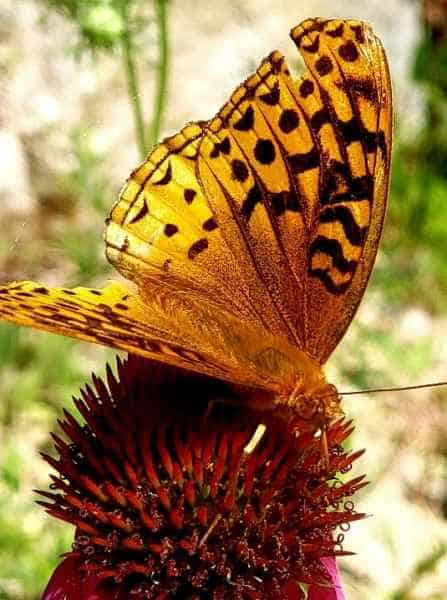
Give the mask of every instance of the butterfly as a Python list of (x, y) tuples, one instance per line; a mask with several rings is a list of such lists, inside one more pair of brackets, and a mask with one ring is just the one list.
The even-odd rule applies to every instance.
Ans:
[(306, 69), (300, 78), (293, 77), (284, 57), (276, 50), (263, 60), (256, 72), (237, 88), (213, 120), (189, 124), (154, 148), (145, 161), (131, 173), (105, 225), (106, 257), (128, 281), (112, 282), (102, 289), (76, 288), (50, 288), (35, 282), (18, 282), (0, 287), (0, 318), (109, 346), (226, 381), (247, 391), (246, 398), (289, 409), (297, 415), (318, 415), (327, 422), (340, 412), (338, 392), (325, 379), (323, 366), (348, 327), (366, 287), (378, 247), (387, 202), (392, 134), (392, 92), (386, 56), (380, 41), (363, 21), (308, 19), (291, 30), (291, 37), (304, 60)]

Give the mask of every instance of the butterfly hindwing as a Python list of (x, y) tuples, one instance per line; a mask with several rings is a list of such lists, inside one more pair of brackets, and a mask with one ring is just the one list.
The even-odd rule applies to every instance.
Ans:
[[(289, 339), (322, 362), (326, 360), (345, 331), (362, 296), (374, 259), (382, 226), (387, 194), (391, 143), (391, 90), (385, 55), (379, 41), (365, 24), (359, 22), (312, 19), (292, 31), (292, 36), (306, 63), (307, 70), (299, 80), (293, 80), (283, 55), (275, 51), (263, 62), (255, 75), (245, 81), (206, 129), (199, 148), (198, 174), (211, 207), (228, 225), (227, 237), (234, 252), (244, 252), (251, 256), (259, 275), (269, 292), (265, 300), (275, 306), (279, 321), (286, 322)], [(218, 151), (224, 143), (229, 150), (225, 153)], [(224, 216), (235, 214), (234, 220)]]
[[(118, 283), (113, 283), (102, 289), (82, 288), (49, 288), (36, 282), (25, 281), (0, 287), (0, 315), (6, 320), (61, 334), (118, 348), (131, 352), (138, 347), (142, 355), (161, 353), (163, 348), (169, 348), (169, 342), (176, 336), (165, 328), (152, 329), (145, 316), (146, 310), (137, 296), (131, 294), (127, 288)], [(185, 362), (190, 363), (192, 359), (180, 354), (175, 359), (181, 365)]]
[(152, 359), (242, 385), (287, 394), (293, 387), (298, 363), (303, 374), (312, 379), (315, 367), (309, 358), (289, 344), (268, 334), (263, 330), (241, 322), (229, 313), (203, 301), (196, 302), (181, 290), (172, 291), (164, 285), (152, 286), (150, 297), (141, 297), (119, 282), (111, 282), (104, 289), (78, 288), (48, 288), (34, 282), (26, 281), (0, 287), (0, 318), (21, 324), (120, 349)]

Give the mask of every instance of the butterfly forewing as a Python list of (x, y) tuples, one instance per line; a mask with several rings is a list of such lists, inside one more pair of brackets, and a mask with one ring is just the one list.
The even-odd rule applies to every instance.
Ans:
[[(328, 21), (312, 19), (292, 30), (292, 37), (303, 55), (309, 71), (299, 85), (297, 99), (302, 101), (320, 153), (320, 174), (319, 199), (316, 207), (315, 222), (309, 233), (308, 254), (308, 266), (306, 347), (310, 353), (324, 362), (340, 340), (351, 320), (365, 289), (374, 261), (382, 228), (386, 206), (390, 165), (392, 128), (392, 101), (391, 86), (386, 57), (380, 42), (367, 25), (357, 21)], [(312, 95), (320, 105), (317, 110), (304, 102)]]
[(14, 322), (113, 347), (156, 360), (246, 386), (265, 389), (285, 395), (293, 386), (298, 371), (303, 379), (315, 379), (315, 366), (309, 357), (284, 341), (268, 334), (263, 330), (241, 322), (225, 310), (220, 310), (205, 301), (195, 302), (191, 297), (162, 285), (152, 285), (150, 297), (134, 293), (120, 283), (114, 281), (102, 289), (80, 288), (47, 288), (37, 283), (25, 281), (0, 287), (0, 317)]
[[(235, 214), (234, 220), (227, 219), (226, 235), (232, 250), (251, 257), (260, 278), (270, 293), (265, 299), (276, 308), (278, 323), (284, 324), (289, 339), (324, 363), (346, 329), (362, 295), (373, 263), (384, 216), (388, 181), (391, 138), (391, 91), (385, 56), (379, 42), (367, 25), (354, 21), (310, 20), (293, 30), (292, 36), (306, 62), (307, 70), (299, 81), (294, 80), (283, 57), (276, 51), (262, 63), (256, 74), (239, 87), (217, 116), (208, 126), (199, 146), (198, 174), (213, 211), (223, 215)], [(226, 143), (227, 153), (218, 150)]]

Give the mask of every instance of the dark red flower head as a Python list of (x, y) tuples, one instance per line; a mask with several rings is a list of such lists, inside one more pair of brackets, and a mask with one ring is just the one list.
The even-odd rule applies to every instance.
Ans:
[[(96, 376), (75, 403), (86, 424), (81, 425), (67, 412), (60, 424), (67, 441), (53, 434), (57, 458), (44, 457), (59, 474), (52, 477), (51, 492), (39, 492), (49, 500), (41, 503), (50, 514), (76, 526), (75, 543), (49, 584), (43, 600), (159, 599), (217, 599), (305, 598), (301, 583), (309, 585), (312, 598), (339, 598), (333, 590), (335, 562), (329, 558), (343, 555), (343, 531), (363, 515), (355, 512), (350, 496), (365, 483), (362, 476), (343, 483), (334, 475), (347, 472), (361, 452), (346, 454), (341, 445), (353, 428), (341, 420), (328, 428), (329, 465), (323, 466), (319, 438), (296, 420), (287, 422), (271, 413), (250, 411), (231, 406), (232, 392), (225, 385), (135, 358), (118, 364), (118, 378), (108, 368), (106, 385)], [(255, 433), (262, 422), (265, 432), (256, 444)]]

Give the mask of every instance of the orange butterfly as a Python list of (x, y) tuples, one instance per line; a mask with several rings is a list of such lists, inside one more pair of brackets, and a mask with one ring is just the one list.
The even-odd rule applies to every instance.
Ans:
[(261, 64), (257, 71), (240, 86), (212, 121), (191, 124), (156, 147), (129, 178), (107, 222), (105, 234), (107, 259), (129, 280), (128, 284), (115, 282), (100, 290), (49, 288), (33, 282), (22, 282), (0, 287), (0, 316), (7, 320), (114, 347), (244, 386), (255, 400), (285, 407), (300, 415), (320, 415), (322, 424), (339, 413), (339, 396), (325, 380), (322, 367), (349, 325), (368, 281), (378, 247), (388, 192), (392, 129), (391, 85), (385, 52), (368, 25), (357, 21), (308, 19), (290, 33), (308, 68), (298, 81), (292, 77), (284, 57), (275, 50)]

